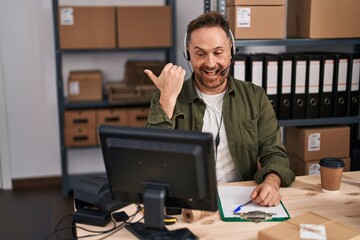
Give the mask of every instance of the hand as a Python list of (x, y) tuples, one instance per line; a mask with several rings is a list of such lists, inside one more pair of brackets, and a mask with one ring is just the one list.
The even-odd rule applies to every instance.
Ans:
[(279, 191), (280, 187), (281, 181), (280, 177), (275, 173), (271, 173), (267, 174), (264, 181), (255, 188), (250, 196), (253, 202), (261, 206), (277, 206), (280, 202), (282, 198), (282, 197)]
[(167, 63), (161, 73), (158, 77), (154, 75), (152, 71), (147, 69), (143, 72), (148, 75), (148, 76), (159, 90), (160, 92), (160, 104), (162, 108), (169, 118), (172, 118), (173, 112), (175, 106), (176, 100), (182, 88), (186, 71), (180, 66), (175, 65), (171, 63)]

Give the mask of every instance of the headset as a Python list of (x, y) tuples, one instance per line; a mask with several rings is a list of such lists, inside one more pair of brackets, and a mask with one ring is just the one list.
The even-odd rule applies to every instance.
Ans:
[[(228, 30), (231, 37), (231, 41), (232, 45), (231, 50), (231, 55), (232, 59), (230, 65), (226, 68), (220, 73), (223, 77), (228, 70), (229, 70), (235, 59), (235, 57), (234, 57), (237, 53), (238, 52), (238, 48), (236, 47), (234, 37), (230, 29)], [(183, 52), (184, 58), (188, 61), (190, 61), (190, 54), (186, 46), (187, 37), (187, 33), (185, 33), (184, 40), (184, 48)]]

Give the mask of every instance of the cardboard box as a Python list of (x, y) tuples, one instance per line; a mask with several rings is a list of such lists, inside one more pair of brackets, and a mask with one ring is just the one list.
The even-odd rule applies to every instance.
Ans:
[[(297, 176), (308, 175), (316, 175), (320, 174), (320, 167), (319, 163), (320, 159), (317, 160), (305, 161), (304, 160), (291, 155), (289, 155), (290, 163), (290, 168)], [(351, 167), (351, 161), (349, 157), (338, 157), (343, 160), (345, 164), (345, 166), (343, 170), (345, 172), (350, 171)]]
[(144, 73), (144, 69), (149, 69), (157, 76), (159, 76), (167, 63), (165, 61), (151, 60), (128, 60), (125, 64), (125, 70), (123, 82), (128, 85), (133, 86), (143, 85), (147, 84), (150, 85), (154, 85), (150, 78), (145, 74)]
[(288, 37), (315, 38), (347, 38), (360, 37), (360, 0), (288, 0), (287, 29), (287, 33)]
[(289, 220), (268, 228), (264, 230), (258, 231), (258, 240), (281, 240), (285, 239), (300, 240), (300, 224), (309, 224), (322, 225), (325, 227), (326, 235), (327, 239), (334, 239), (351, 240), (360, 239), (360, 232), (345, 225), (336, 221), (334, 221), (312, 212), (308, 212), (295, 217)]
[(103, 96), (102, 83), (103, 82), (102, 77), (102, 72), (95, 70), (93, 71), (71, 71), (68, 80), (68, 101), (75, 101), (73, 102), (82, 101), (102, 101)]
[(325, 127), (287, 127), (285, 130), (285, 144), (288, 154), (296, 157), (305, 161), (313, 160), (317, 160), (326, 157), (339, 157), (350, 156), (350, 128), (347, 126), (329, 126)]
[(66, 111), (65, 112), (65, 127), (95, 127), (96, 125), (96, 115), (94, 110), (68, 110)]
[(264, 6), (275, 5), (285, 5), (285, 0), (226, 0), (226, 6), (243, 5), (253, 5), (251, 6), (260, 5)]
[(64, 129), (65, 135), (65, 146), (70, 147), (79, 147), (90, 146), (94, 146), (98, 145), (97, 136), (97, 132), (95, 127), (67, 127)]
[(102, 109), (96, 111), (97, 113), (97, 124), (100, 125), (104, 124), (109, 125), (121, 125), (125, 126), (128, 125), (128, 110), (126, 109)]
[(133, 6), (135, 7), (126, 6), (126, 7), (117, 7), (117, 18), (118, 40), (118, 48), (134, 48), (157, 47), (172, 47), (172, 23), (171, 10), (170, 6)]
[(60, 49), (108, 49), (116, 47), (115, 7), (89, 7), (61, 6), (58, 10), (58, 15), (60, 42)]
[(229, 22), (230, 28), (233, 34), (235, 39), (283, 39), (285, 36), (285, 6), (281, 5), (277, 6), (252, 6), (245, 5), (241, 6), (235, 6), (227, 7), (227, 14)]
[(147, 120), (149, 109), (148, 107), (143, 107), (145, 108), (130, 108), (128, 109), (129, 119), (129, 123), (128, 121), (129, 126), (136, 127), (145, 127)]

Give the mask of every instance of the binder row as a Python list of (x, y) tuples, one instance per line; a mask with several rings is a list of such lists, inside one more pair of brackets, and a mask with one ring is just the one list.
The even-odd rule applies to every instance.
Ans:
[(293, 53), (288, 53), (272, 54), (268, 53), (246, 54), (236, 54), (234, 64), (231, 69), (233, 75), (236, 79), (249, 81), (263, 87), (277, 115), (277, 118), (281, 120), (288, 119), (321, 118), (355, 116), (359, 115), (359, 92), (360, 70), (360, 54), (350, 53), (310, 52), (297, 52)]

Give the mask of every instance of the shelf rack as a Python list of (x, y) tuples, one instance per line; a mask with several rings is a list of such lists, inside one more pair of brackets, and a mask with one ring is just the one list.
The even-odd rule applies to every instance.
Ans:
[(62, 192), (64, 196), (67, 196), (72, 190), (73, 183), (80, 178), (90, 176), (104, 176), (105, 173), (90, 173), (75, 175), (69, 174), (68, 167), (68, 159), (67, 152), (69, 148), (65, 146), (64, 131), (64, 116), (65, 110), (91, 109), (112, 108), (120, 108), (149, 106), (149, 102), (145, 102), (139, 101), (113, 105), (106, 100), (99, 102), (90, 102), (72, 103), (68, 102), (64, 96), (63, 68), (62, 63), (64, 55), (79, 54), (96, 54), (100, 53), (113, 54), (118, 54), (132, 52), (150, 53), (153, 52), (163, 52), (166, 62), (175, 62), (176, 58), (176, 48), (175, 50), (176, 42), (176, 17), (175, 0), (168, 0), (164, 1), (164, 5), (168, 5), (171, 6), (172, 18), (172, 46), (167, 48), (149, 48), (127, 49), (86, 49), (64, 50), (60, 48), (60, 39), (58, 23), (58, 14), (59, 0), (52, 0), (53, 21), (54, 27), (55, 58), (56, 64), (57, 101), (58, 101), (59, 132), (60, 138), (61, 169), (62, 175)]

